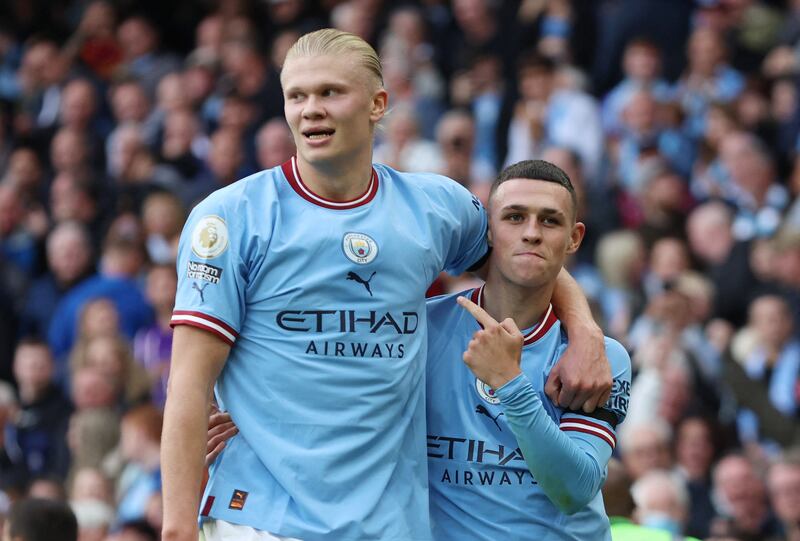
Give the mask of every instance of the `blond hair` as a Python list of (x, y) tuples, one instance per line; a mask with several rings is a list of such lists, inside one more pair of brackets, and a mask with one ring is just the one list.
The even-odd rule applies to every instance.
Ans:
[(382, 64), (377, 53), (371, 45), (357, 35), (347, 32), (332, 28), (327, 28), (304, 34), (294, 43), (286, 54), (284, 65), (290, 60), (297, 57), (308, 57), (328, 55), (335, 56), (346, 54), (353, 54), (357, 56), (360, 64), (374, 77), (379, 87), (383, 86)]

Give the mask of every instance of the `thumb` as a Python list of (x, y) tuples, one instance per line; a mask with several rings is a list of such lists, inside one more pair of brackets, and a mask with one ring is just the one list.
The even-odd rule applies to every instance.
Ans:
[(554, 404), (559, 404), (559, 396), (563, 385), (557, 370), (557, 365), (551, 370), (544, 388), (546, 394)]
[(501, 327), (513, 336), (521, 336), (521, 332), (512, 318), (505, 318), (500, 324)]

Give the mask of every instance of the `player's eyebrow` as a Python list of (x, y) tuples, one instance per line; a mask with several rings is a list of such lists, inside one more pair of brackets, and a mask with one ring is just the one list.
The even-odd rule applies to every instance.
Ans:
[[(566, 217), (565, 213), (559, 209), (547, 207), (541, 207), (543, 208), (534, 209), (538, 215), (551, 216), (555, 216)], [(512, 204), (503, 206), (500, 210), (504, 212), (510, 211), (527, 212), (531, 212), (531, 208), (529, 206), (521, 204)]]
[(289, 86), (284, 89), (284, 93), (287, 94), (294, 92), (319, 92), (328, 88), (341, 89), (346, 86), (346, 82), (339, 80), (326, 80), (326, 81), (305, 85), (302, 84)]

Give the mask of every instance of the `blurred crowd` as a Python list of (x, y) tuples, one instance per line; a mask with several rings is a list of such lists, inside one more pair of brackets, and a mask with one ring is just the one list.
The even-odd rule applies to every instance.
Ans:
[[(435, 171), (457, 180), (485, 201), (492, 178), (503, 166), (529, 157), (550, 160), (568, 172), (579, 193), (579, 219), (587, 224), (587, 237), (569, 269), (584, 289), (603, 329), (631, 351), (635, 370), (628, 419), (620, 428), (617, 454), (633, 504), (629, 518), (673, 532), (711, 540), (800, 540), (800, 1), (796, 0), (317, 0), (35, 0), (0, 3), (0, 516), (24, 496), (68, 501), (78, 520), (81, 541), (156, 541), (161, 518), (159, 444), (171, 344), (169, 320), (176, 290), (175, 247), (187, 212), (204, 196), (247, 175), (284, 163), (295, 151), (284, 117), (279, 72), (287, 48), (304, 32), (331, 25), (366, 38), (381, 54), (391, 110), (377, 133), (375, 160), (402, 170)], [(432, 285), (431, 293), (461, 290), (474, 284), (475, 277), (442, 278)]]

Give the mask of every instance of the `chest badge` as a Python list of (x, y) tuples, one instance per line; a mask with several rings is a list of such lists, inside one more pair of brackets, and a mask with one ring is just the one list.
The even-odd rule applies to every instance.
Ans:
[(378, 256), (378, 246), (374, 239), (367, 235), (362, 233), (356, 233), (352, 232), (344, 235), (342, 247), (345, 255), (350, 261), (359, 264), (367, 264), (373, 261)]
[(479, 396), (485, 401), (493, 405), (496, 405), (500, 403), (500, 399), (496, 395), (495, 391), (487, 384), (480, 380), (481, 379), (475, 378), (475, 384), (476, 390)]

